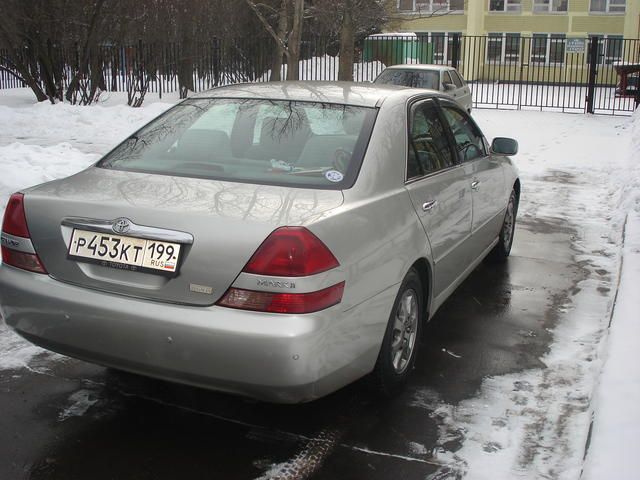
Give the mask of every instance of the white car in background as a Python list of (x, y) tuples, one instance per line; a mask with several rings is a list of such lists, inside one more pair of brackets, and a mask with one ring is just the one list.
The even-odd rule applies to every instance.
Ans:
[(472, 92), (462, 76), (455, 68), (445, 65), (423, 64), (403, 64), (386, 67), (374, 81), (375, 84), (385, 84), (400, 85), (409, 87), (430, 89), (440, 91), (452, 97), (463, 108), (469, 113), (471, 113), (472, 107)]

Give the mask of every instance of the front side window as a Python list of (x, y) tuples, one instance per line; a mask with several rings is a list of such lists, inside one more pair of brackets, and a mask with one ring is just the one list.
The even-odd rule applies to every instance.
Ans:
[(449, 72), (445, 71), (443, 72), (442, 73), (442, 81), (443, 85), (447, 85), (447, 84), (451, 85), (454, 84), (453, 80)]
[(597, 13), (625, 13), (626, 9), (626, 0), (590, 0), (590, 12)]
[(457, 88), (462, 88), (464, 85), (464, 83), (462, 79), (456, 71), (450, 71), (451, 76)]
[(534, 0), (533, 9), (534, 12), (543, 13), (564, 12), (567, 12), (568, 6), (568, 0)]
[(496, 12), (521, 12), (521, 0), (489, 0), (489, 11)]
[(427, 175), (455, 165), (455, 157), (448, 140), (447, 133), (433, 102), (429, 101), (413, 105), (411, 109), (408, 144), (407, 173), (407, 180)]
[(514, 33), (508, 33), (504, 34), (500, 33), (490, 33), (488, 36), (486, 58), (488, 63), (516, 63), (519, 61), (520, 49), (520, 34)]
[(486, 152), (482, 135), (478, 128), (468, 115), (458, 109), (444, 105), (443, 108), (444, 115), (454, 135), (459, 161), (468, 161), (486, 156)]
[(346, 105), (278, 100), (218, 99), (189, 99), (179, 104), (137, 132), (99, 162), (97, 167), (119, 170), (247, 183), (330, 189), (349, 188), (355, 182), (376, 115), (376, 109)]

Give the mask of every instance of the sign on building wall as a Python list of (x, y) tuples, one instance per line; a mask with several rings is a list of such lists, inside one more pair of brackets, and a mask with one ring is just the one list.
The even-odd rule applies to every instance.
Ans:
[(568, 38), (566, 41), (566, 53), (585, 53), (586, 40), (579, 38)]

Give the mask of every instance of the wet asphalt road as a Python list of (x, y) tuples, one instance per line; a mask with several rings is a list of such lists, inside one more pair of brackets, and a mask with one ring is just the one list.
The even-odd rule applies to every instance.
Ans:
[[(116, 372), (74, 360), (50, 362), (47, 358), (30, 362), (31, 370), (0, 371), (0, 480), (29, 479), (97, 480), (102, 479), (250, 479), (266, 475), (273, 464), (287, 463), (288, 468), (279, 467), (280, 478), (347, 479), (424, 479), (442, 466), (432, 452), (443, 449), (454, 453), (461, 437), (451, 430), (443, 443), (436, 420), (423, 409), (411, 406), (417, 393), (427, 391), (451, 405), (474, 396), (484, 377), (541, 367), (540, 359), (552, 341), (549, 331), (561, 315), (559, 307), (583, 277), (582, 269), (572, 260), (571, 229), (565, 225), (520, 219), (511, 259), (504, 265), (483, 263), (445, 304), (424, 331), (421, 354), (408, 389), (395, 398), (386, 401), (373, 397), (363, 385), (357, 383), (315, 403), (295, 406), (272, 405)], [(416, 450), (408, 445), (425, 446)]]

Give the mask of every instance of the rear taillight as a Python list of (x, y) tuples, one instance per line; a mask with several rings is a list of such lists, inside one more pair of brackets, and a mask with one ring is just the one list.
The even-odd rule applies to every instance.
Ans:
[(314, 235), (304, 227), (283, 227), (276, 230), (267, 238), (250, 259), (243, 271), (247, 273), (270, 276), (298, 277), (312, 275), (326, 271), (340, 265), (329, 249)]
[[(260, 246), (243, 269), (243, 273), (278, 278), (274, 283), (282, 283), (283, 278), (309, 277), (339, 267), (339, 262), (323, 242), (304, 227), (282, 227), (272, 232)], [(345, 283), (341, 282), (315, 291), (302, 293), (288, 292), (276, 292), (265, 290), (249, 290), (232, 286), (218, 302), (219, 306), (255, 311), (296, 314), (311, 313), (328, 308), (341, 302)], [(269, 281), (267, 277), (263, 283), (269, 286)]]
[(2, 232), (21, 237), (26, 238), (30, 237), (29, 231), (27, 225), (24, 209), (24, 195), (21, 193), (14, 193), (9, 200), (5, 212), (2, 227)]
[(32, 244), (26, 220), (24, 208), (24, 195), (20, 193), (11, 195), (5, 211), (2, 227), (1, 240), (1, 251), (3, 263), (25, 270), (38, 273), (48, 273), (35, 251)]

